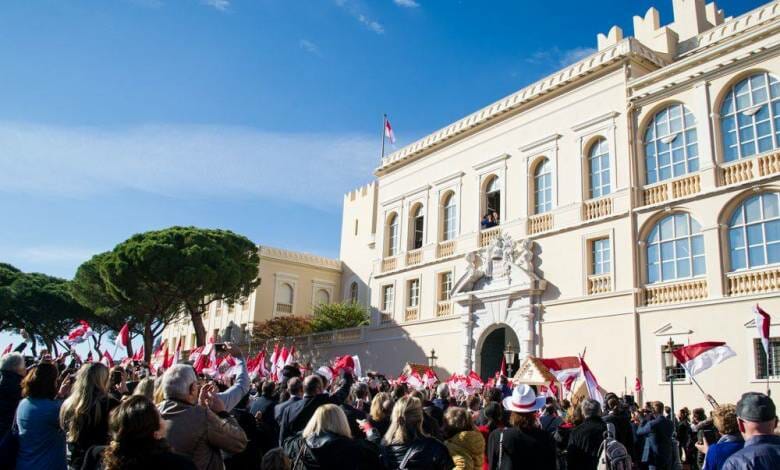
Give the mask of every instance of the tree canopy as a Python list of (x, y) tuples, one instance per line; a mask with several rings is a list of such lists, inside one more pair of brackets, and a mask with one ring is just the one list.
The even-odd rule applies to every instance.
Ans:
[(256, 324), (253, 330), (253, 339), (261, 342), (279, 339), (287, 337), (303, 335), (307, 334), (311, 332), (311, 320), (309, 317), (295, 316), (282, 316), (276, 317), (269, 320)]
[(327, 304), (325, 303), (315, 306), (311, 323), (313, 333), (361, 326), (369, 324), (369, 315), (367, 309), (361, 304), (350, 302)]

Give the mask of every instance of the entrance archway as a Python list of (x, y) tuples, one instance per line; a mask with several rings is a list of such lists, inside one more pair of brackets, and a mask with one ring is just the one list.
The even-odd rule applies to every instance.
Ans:
[[(506, 345), (509, 343), (518, 351), (519, 343), (515, 332), (509, 327), (505, 325), (498, 325), (483, 334), (478, 343), (476, 351), (476, 364), (479, 366), (477, 372), (484, 381), (491, 377), (499, 370)], [(519, 364), (517, 356), (513, 365), (511, 370), (516, 371)]]

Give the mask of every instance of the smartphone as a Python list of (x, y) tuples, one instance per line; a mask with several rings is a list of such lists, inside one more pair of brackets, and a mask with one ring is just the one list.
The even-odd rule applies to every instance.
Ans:
[(217, 352), (226, 352), (227, 350), (225, 343), (216, 343), (215, 342), (214, 347)]
[(717, 440), (716, 432), (713, 430), (702, 430), (698, 432), (698, 440), (704, 442), (702, 441), (706, 441), (708, 445), (714, 444)]

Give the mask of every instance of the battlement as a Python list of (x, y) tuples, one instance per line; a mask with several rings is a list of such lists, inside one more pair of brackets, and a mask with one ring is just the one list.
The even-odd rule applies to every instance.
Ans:
[(375, 192), (377, 181), (372, 182), (351, 191), (347, 192), (344, 197), (345, 202), (351, 202), (355, 201), (359, 198), (362, 198), (371, 195), (373, 196)]

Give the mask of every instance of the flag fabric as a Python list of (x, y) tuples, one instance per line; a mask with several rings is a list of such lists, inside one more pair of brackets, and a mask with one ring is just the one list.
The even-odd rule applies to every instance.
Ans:
[(597, 380), (591, 371), (582, 357), (579, 360), (581, 367), (581, 373), (585, 380), (587, 390), (590, 398), (599, 401), (603, 406), (604, 399), (599, 387)]
[(292, 365), (295, 361), (295, 353), (296, 353), (294, 344), (293, 344), (288, 352), (285, 362), (285, 365)]
[(144, 357), (144, 347), (142, 344), (141, 346), (133, 355), (132, 360), (138, 362), (143, 361)]
[(75, 328), (70, 332), (65, 340), (66, 344), (72, 345), (81, 343), (87, 340), (95, 334), (88, 322), (83, 320), (79, 320), (79, 326)]
[(507, 377), (506, 361), (505, 357), (502, 356), (500, 366), (498, 371), (494, 374), (498, 377)]
[(170, 360), (170, 363), (165, 367), (167, 368), (179, 363), (180, 361), (181, 356), (181, 352), (183, 345), (183, 337), (180, 337), (178, 341), (176, 349), (173, 355)]
[(724, 342), (702, 342), (680, 348), (674, 351), (673, 354), (677, 360), (685, 369), (689, 375), (694, 376), (729, 358), (733, 357), (737, 354)]
[(4, 355), (8, 354), (12, 351), (13, 343), (9, 343), (9, 345), (3, 350), (2, 355)]
[(548, 386), (548, 388), (550, 392), (552, 397), (557, 398), (559, 394), (559, 390), (555, 383), (555, 381), (551, 381)]
[(275, 381), (277, 378), (277, 363), (279, 356), (279, 347), (278, 343), (276, 343), (270, 358), (270, 365), (271, 379)]
[(287, 359), (289, 355), (289, 352), (286, 346), (283, 346), (278, 355), (277, 362), (277, 379), (281, 375), (282, 371), (286, 364)]
[(119, 331), (117, 338), (118, 343), (117, 344), (121, 346), (126, 348), (129, 343), (130, 339), (130, 331), (129, 324), (125, 323)]
[(395, 138), (393, 129), (390, 122), (385, 115), (384, 124), (384, 133), (385, 137), (389, 140), (391, 144), (395, 144)]
[(436, 384), (438, 382), (438, 378), (435, 373), (431, 368), (425, 370), (422, 378), (426, 388), (433, 388)]
[(771, 319), (770, 315), (757, 304), (756, 304), (753, 309), (755, 317), (755, 324), (765, 352), (768, 358), (769, 356), (769, 347), (770, 325)]
[(556, 378), (559, 383), (564, 384), (565, 389), (569, 390), (573, 382), (579, 377), (581, 372), (580, 359), (575, 356), (567, 356), (569, 357), (564, 357), (545, 359), (540, 359), (542, 363)]
[(353, 372), (356, 377), (362, 377), (362, 368), (360, 360), (357, 354), (352, 356), (354, 366), (353, 368)]
[(332, 368), (335, 376), (339, 376), (342, 370), (348, 369), (352, 373), (354, 373), (355, 367), (355, 363), (353, 357), (349, 355), (345, 355), (343, 356), (337, 357), (333, 364)]
[(635, 379), (635, 383), (634, 388), (635, 392), (640, 392), (642, 389), (642, 385), (640, 380), (637, 376)]
[(113, 367), (114, 363), (113, 359), (109, 352), (108, 351), (104, 351), (101, 358), (100, 362), (105, 364), (109, 368)]

